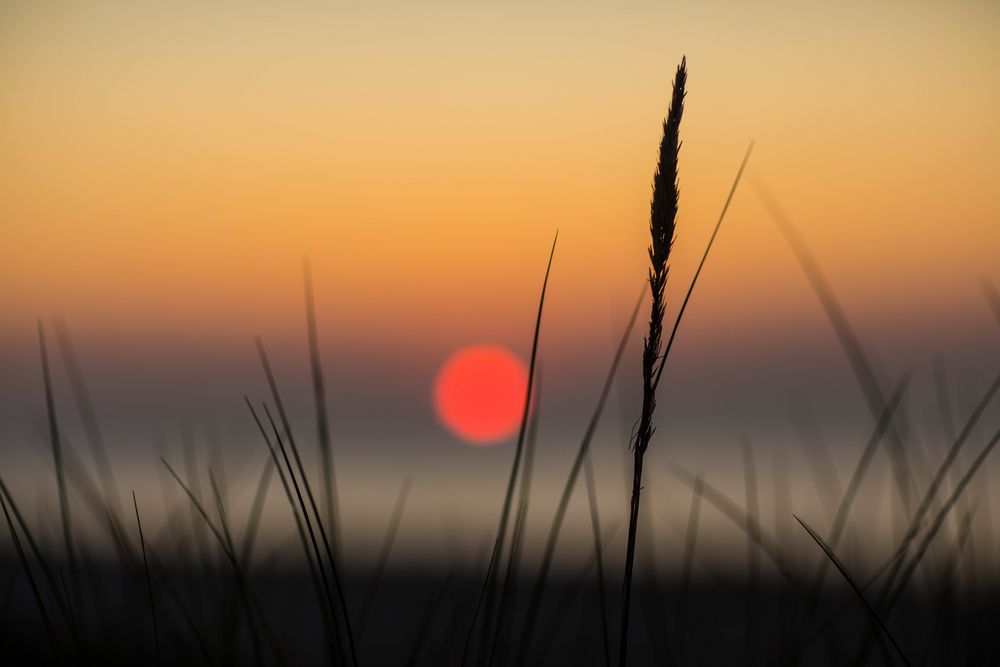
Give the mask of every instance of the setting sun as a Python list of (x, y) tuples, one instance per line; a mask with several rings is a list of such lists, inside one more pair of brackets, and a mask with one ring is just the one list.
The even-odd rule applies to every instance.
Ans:
[(440, 369), (434, 385), (434, 403), (438, 417), (451, 431), (470, 444), (479, 445), (495, 444), (511, 436), (516, 430), (522, 415), (527, 384), (527, 371), (523, 362), (509, 350), (495, 345), (478, 345), (464, 348), (453, 354)]

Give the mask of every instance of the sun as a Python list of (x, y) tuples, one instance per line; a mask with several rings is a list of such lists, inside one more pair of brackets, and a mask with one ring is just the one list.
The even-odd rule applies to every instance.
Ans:
[(523, 414), (528, 378), (526, 366), (518, 356), (505, 348), (495, 345), (475, 345), (458, 349), (440, 368), (435, 381), (433, 391), (434, 404), (438, 417), (447, 428), (467, 443), (474, 445), (494, 445), (516, 433)]

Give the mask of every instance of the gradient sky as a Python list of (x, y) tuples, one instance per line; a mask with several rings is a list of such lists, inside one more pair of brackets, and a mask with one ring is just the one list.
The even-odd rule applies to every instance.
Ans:
[[(35, 318), (62, 318), (70, 326), (104, 420), (128, 433), (176, 433), (179, 424), (246, 421), (238, 402), (244, 392), (264, 397), (251, 340), (259, 333), (267, 343), (304, 420), (308, 417), (301, 262), (311, 256), (334, 421), (360, 450), (404, 432), (454, 445), (430, 417), (429, 391), (436, 367), (459, 345), (498, 342), (526, 355), (544, 264), (553, 235), (560, 234), (543, 332), (543, 366), (551, 413), (581, 427), (643, 277), (651, 176), (673, 69), (686, 54), (690, 74), (680, 170), (681, 202), (670, 289), (673, 306), (690, 277), (749, 140), (757, 140), (749, 176), (767, 184), (796, 221), (872, 349), (888, 368), (922, 367), (939, 354), (959, 377), (979, 378), (996, 366), (996, 330), (976, 284), (985, 277), (999, 283), (1000, 201), (995, 194), (1000, 165), (1000, 9), (995, 3), (345, 2), (121, 3), (4, 2), (0, 8), (0, 424), (6, 447), (37, 435), (42, 408), (35, 337)], [(687, 434), (702, 426), (721, 440), (787, 415), (792, 399), (813, 404), (834, 423), (867, 417), (826, 324), (789, 251), (748, 186), (739, 191), (679, 338), (666, 411)]]

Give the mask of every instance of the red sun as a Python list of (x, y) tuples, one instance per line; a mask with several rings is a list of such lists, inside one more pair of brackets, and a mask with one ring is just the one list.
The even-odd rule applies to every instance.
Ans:
[(436, 378), (433, 393), (435, 407), (441, 422), (462, 439), (472, 445), (491, 445), (510, 437), (518, 428), (523, 414), (528, 375), (526, 367), (519, 357), (503, 347), (492, 345), (475, 345), (458, 350), (443, 364)]

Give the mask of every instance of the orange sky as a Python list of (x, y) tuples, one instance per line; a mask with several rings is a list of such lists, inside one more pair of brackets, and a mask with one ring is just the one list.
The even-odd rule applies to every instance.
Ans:
[[(1000, 39), (1000, 4), (993, 2), (510, 2), (192, 2), (117, 2), (5, 2), (0, 5), (0, 446), (42, 442), (43, 407), (35, 335), (36, 317), (68, 321), (111, 442), (151, 463), (150, 434), (176, 445), (180, 426), (240, 428), (240, 464), (263, 456), (240, 399), (266, 397), (251, 342), (256, 333), (267, 340), (293, 416), (308, 438), (312, 416), (306, 363), (301, 261), (311, 255), (334, 438), (347, 457), (360, 526), (396, 494), (385, 461), (400, 475), (434, 466), (427, 495), (445, 509), (492, 517), (496, 496), (481, 492), (480, 481), (508, 469), (510, 448), (466, 449), (435, 424), (429, 395), (436, 367), (462, 344), (500, 342), (525, 357), (552, 234), (560, 233), (543, 327), (543, 435), (555, 443), (538, 477), (560, 481), (597, 391), (645, 272), (650, 184), (674, 67), (687, 55), (690, 89), (682, 129), (680, 217), (668, 293), (671, 314), (698, 260), (748, 142), (757, 140), (748, 176), (764, 180), (797, 222), (877, 361), (927, 371), (934, 353), (988, 375), (995, 371), (996, 329), (976, 285), (985, 276), (1000, 285)], [(678, 338), (656, 417), (670, 454), (692, 467), (739, 465), (730, 445), (746, 434), (770, 446), (775, 432), (793, 442), (788, 407), (818, 406), (819, 420), (848, 455), (867, 437), (869, 417), (827, 324), (791, 254), (748, 186), (738, 193)], [(627, 394), (638, 390), (638, 332), (601, 431), (612, 478), (633, 419)], [(955, 371), (956, 405), (974, 400), (982, 382)], [(56, 395), (66, 415), (72, 415), (63, 372), (56, 368)], [(16, 481), (34, 493), (38, 476), (20, 475)], [(25, 444), (25, 460), (49, 463)]]
[[(711, 2), (685, 7), (661, 3), (314, 3), (138, 6), (130, 2), (4, 4), (0, 26), (0, 339), (29, 336), (36, 316), (62, 316), (92, 342), (113, 334), (212, 340), (256, 334), (299, 342), (301, 330), (301, 256), (312, 255), (321, 317), (345, 340), (374, 345), (393, 341), (402, 321), (413, 345), (446, 346), (477, 340), (521, 341), (528, 328), (551, 236), (560, 229), (548, 326), (569, 344), (592, 328), (610, 341), (642, 280), (650, 179), (672, 71), (683, 53), (689, 58), (690, 84), (681, 165), (681, 210), (674, 261), (675, 291), (693, 269), (746, 144), (756, 138), (752, 169), (777, 193), (819, 255), (843, 297), (870, 328), (934, 328), (928, 310), (988, 323), (975, 286), (979, 276), (999, 278), (1000, 204), (995, 192), (1000, 152), (997, 9), (992, 3), (828, 4)], [(752, 310), (760, 333), (790, 327), (815, 307), (787, 250), (747, 187), (740, 192), (705, 279), (691, 327), (706, 336), (732, 325), (734, 315)]]

